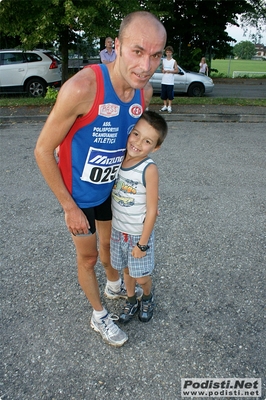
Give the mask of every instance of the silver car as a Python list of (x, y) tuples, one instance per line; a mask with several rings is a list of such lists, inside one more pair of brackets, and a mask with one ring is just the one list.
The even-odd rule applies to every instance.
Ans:
[[(174, 93), (187, 93), (191, 97), (199, 97), (212, 92), (214, 85), (213, 80), (207, 76), (199, 73), (187, 71), (178, 65), (179, 73), (174, 75)], [(155, 72), (151, 78), (150, 83), (152, 84), (153, 90), (155, 94), (161, 93), (161, 85), (162, 77), (161, 66)]]

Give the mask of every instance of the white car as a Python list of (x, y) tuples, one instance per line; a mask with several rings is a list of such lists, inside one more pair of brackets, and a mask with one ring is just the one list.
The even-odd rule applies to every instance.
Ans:
[[(213, 80), (207, 76), (199, 73), (187, 71), (178, 65), (179, 73), (174, 75), (174, 93), (187, 93), (191, 97), (199, 97), (204, 95), (202, 94), (208, 94), (212, 92), (214, 87)], [(149, 81), (152, 85), (154, 94), (161, 93), (161, 85), (162, 77), (161, 66), (155, 72)]]
[(42, 50), (26, 51), (10, 49), (12, 50), (0, 50), (0, 93), (22, 93), (26, 92), (30, 97), (39, 97), (45, 95), (48, 86), (52, 86), (57, 87), (61, 86), (62, 73), (61, 72), (62, 67), (60, 60), (49, 51)]

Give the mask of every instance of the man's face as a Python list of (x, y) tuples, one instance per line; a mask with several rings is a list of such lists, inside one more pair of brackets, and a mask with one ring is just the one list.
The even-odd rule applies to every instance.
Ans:
[(117, 38), (115, 44), (116, 48), (116, 52), (119, 58), (118, 62), (121, 75), (124, 80), (134, 89), (140, 89), (144, 87), (159, 65), (160, 64), (166, 39), (165, 31), (162, 26), (153, 21), (140, 19), (135, 21), (129, 25), (126, 32), (123, 36), (121, 42)]
[(105, 44), (106, 48), (108, 49), (112, 49), (113, 44), (113, 40), (110, 38), (108, 39), (106, 39)]

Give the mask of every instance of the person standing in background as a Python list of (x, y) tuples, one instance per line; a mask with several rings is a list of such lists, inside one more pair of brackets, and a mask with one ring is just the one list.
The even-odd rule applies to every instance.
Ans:
[(162, 70), (163, 75), (161, 85), (161, 98), (164, 102), (164, 106), (162, 107), (160, 111), (168, 111), (168, 113), (172, 113), (172, 101), (174, 98), (174, 74), (178, 73), (178, 66), (176, 60), (172, 58), (173, 53), (173, 49), (171, 46), (167, 46), (165, 49), (166, 58), (163, 59)]
[(206, 62), (206, 58), (204, 57), (203, 56), (199, 65), (200, 66), (199, 73), (201, 73), (208, 76), (208, 66)]
[(101, 61), (103, 64), (107, 64), (115, 60), (116, 56), (115, 50), (113, 48), (113, 40), (111, 37), (107, 37), (105, 40), (105, 50), (104, 48), (101, 52), (100, 50), (100, 57)]

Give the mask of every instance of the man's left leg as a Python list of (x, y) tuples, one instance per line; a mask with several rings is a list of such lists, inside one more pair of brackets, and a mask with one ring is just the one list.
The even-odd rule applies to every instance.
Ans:
[(96, 221), (96, 229), (98, 233), (99, 241), (99, 254), (100, 260), (103, 265), (105, 269), (106, 276), (108, 281), (115, 282), (119, 280), (120, 279), (119, 274), (119, 272), (112, 267), (110, 257), (110, 249), (111, 227), (111, 221)]

